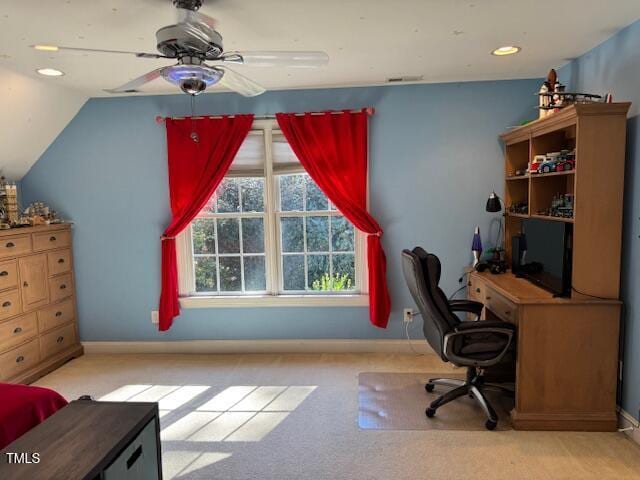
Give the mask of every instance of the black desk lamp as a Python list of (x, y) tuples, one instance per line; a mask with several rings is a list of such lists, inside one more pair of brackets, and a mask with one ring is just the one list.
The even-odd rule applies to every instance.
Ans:
[(500, 212), (502, 209), (501, 202), (500, 204), (500, 199), (496, 193), (492, 192), (487, 201), (486, 206), (486, 211), (492, 213)]

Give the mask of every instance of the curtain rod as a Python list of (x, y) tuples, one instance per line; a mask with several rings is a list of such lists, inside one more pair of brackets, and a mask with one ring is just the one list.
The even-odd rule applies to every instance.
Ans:
[[(202, 119), (206, 118), (213, 119), (222, 118), (226, 116), (233, 117), (236, 115), (215, 115), (211, 116), (205, 115), (204, 116), (184, 117), (168, 117), (156, 116), (155, 119), (158, 124), (163, 124), (167, 119), (176, 120), (182, 120), (190, 118), (193, 119)], [(355, 113), (364, 112), (371, 116), (375, 114), (375, 108), (371, 107), (366, 107), (361, 109), (351, 110), (348, 112)], [(267, 114), (263, 115), (255, 115), (253, 120), (272, 120), (276, 118), (275, 114)], [(326, 113), (338, 114), (344, 112), (344, 110), (329, 110), (331, 111), (311, 112), (307, 112), (313, 115), (318, 115)], [(294, 115), (300, 116), (305, 115), (305, 113), (297, 113)]]

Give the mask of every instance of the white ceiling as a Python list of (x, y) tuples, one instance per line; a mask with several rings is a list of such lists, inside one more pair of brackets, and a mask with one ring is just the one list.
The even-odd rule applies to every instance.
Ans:
[[(549, 69), (585, 52), (640, 17), (640, 2), (636, 0), (478, 0), (204, 0), (202, 11), (218, 19), (226, 50), (302, 49), (327, 51), (331, 59), (329, 67), (318, 70), (237, 67), (270, 89), (382, 84), (388, 76), (423, 75), (425, 82), (438, 82), (543, 77)], [(36, 67), (55, 67), (67, 73), (65, 77), (48, 80), (92, 96), (105, 95), (102, 89), (114, 87), (168, 62), (107, 54), (53, 54), (34, 51), (27, 46), (38, 43), (155, 52), (155, 30), (173, 22), (175, 12), (170, 0), (0, 0), (0, 65), (34, 78)], [(517, 56), (499, 58), (489, 54), (495, 47), (516, 43), (524, 49)], [(155, 92), (176, 92), (173, 87), (159, 79), (148, 90)]]

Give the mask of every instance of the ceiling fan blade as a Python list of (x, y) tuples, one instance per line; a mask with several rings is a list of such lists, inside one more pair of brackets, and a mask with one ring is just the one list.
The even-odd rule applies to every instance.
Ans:
[(125, 54), (133, 55), (140, 58), (172, 58), (167, 56), (151, 53), (115, 50), (95, 49), (75, 47), (71, 47), (52, 45), (32, 45), (31, 47), (37, 51), (48, 52), (73, 52), (102, 53)]
[(202, 23), (215, 30), (217, 24), (217, 20), (199, 11), (191, 10), (183, 8), (177, 8), (178, 16), (178, 23)]
[(246, 97), (251, 97), (259, 95), (265, 92), (267, 90), (257, 83), (247, 77), (236, 72), (225, 66), (223, 67), (214, 67), (225, 72), (224, 74), (218, 83), (222, 86), (234, 91)]
[(320, 51), (244, 51), (242, 52), (229, 52), (224, 54), (221, 59), (223, 62), (230, 63), (241, 64), (249, 66), (272, 67), (272, 66), (287, 67), (310, 68), (323, 66), (327, 64), (329, 60), (327, 53)]
[(105, 91), (109, 93), (130, 93), (139, 92), (138, 88), (160, 77), (163, 70), (167, 67), (161, 67), (145, 74), (121, 86), (114, 89), (106, 89)]

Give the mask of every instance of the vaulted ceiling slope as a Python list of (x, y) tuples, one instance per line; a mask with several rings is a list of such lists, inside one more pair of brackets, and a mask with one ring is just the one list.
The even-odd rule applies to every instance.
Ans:
[(18, 73), (0, 66), (0, 174), (14, 180), (20, 180), (76, 114), (88, 98), (85, 94), (54, 84)]

